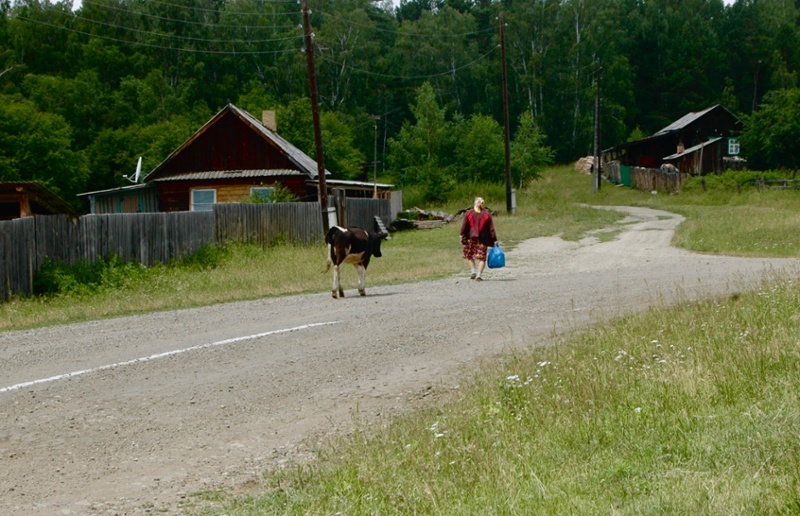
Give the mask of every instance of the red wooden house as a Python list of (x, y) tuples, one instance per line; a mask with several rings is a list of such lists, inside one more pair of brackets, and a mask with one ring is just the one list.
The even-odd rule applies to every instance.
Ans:
[(317, 162), (276, 133), (274, 125), (270, 128), (247, 112), (229, 103), (191, 137), (173, 152), (143, 179), (143, 183), (114, 189), (79, 194), (89, 199), (91, 213), (123, 213), (210, 210), (214, 203), (241, 202), (253, 197), (269, 198), (275, 185), (279, 184), (292, 192), (300, 200), (317, 201), (317, 188), (312, 182), (318, 178)]

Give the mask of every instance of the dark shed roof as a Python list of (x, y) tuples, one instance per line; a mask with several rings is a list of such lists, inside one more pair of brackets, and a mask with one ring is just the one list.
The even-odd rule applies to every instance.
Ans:
[(26, 195), (30, 204), (34, 214), (67, 214), (74, 217), (78, 217), (79, 215), (75, 208), (43, 184), (35, 181), (9, 181), (5, 182), (0, 182), (0, 196), (19, 195)]

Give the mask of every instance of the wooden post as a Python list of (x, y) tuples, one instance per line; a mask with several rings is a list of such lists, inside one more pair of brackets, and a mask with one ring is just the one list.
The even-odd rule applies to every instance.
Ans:
[(309, 19), (308, 0), (302, 0), (302, 12), (305, 42), (305, 53), (306, 53), (312, 111), (313, 125), (316, 148), (316, 158), (319, 184), (318, 185), (318, 198), (322, 213), (323, 230), (326, 234), (329, 228), (327, 198), (327, 187), (326, 182), (322, 138), (314, 62), (313, 55), (313, 45)]
[(601, 71), (599, 57), (596, 61), (596, 85), (597, 89), (596, 93), (595, 106), (594, 135), (593, 169), (593, 176), (594, 192), (598, 192), (600, 190), (601, 182), (601, 169), (599, 144), (600, 136), (600, 85)]
[(509, 214), (513, 213), (511, 176), (510, 157), (510, 131), (507, 80), (505, 45), (504, 16), (502, 12), (499, 14), (501, 57), (502, 79), (503, 111), (504, 111), (504, 142), (505, 164), (506, 186), (506, 207)]

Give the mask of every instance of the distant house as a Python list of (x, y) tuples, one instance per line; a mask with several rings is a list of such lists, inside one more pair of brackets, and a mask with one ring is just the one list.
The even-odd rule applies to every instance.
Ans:
[[(251, 198), (269, 199), (276, 185), (286, 188), (302, 201), (317, 201), (318, 167), (317, 162), (276, 133), (274, 112), (264, 112), (263, 123), (249, 113), (229, 103), (201, 128), (145, 177), (141, 184), (85, 193), (78, 196), (88, 198), (91, 213), (124, 213), (210, 210), (215, 203), (241, 202)], [(388, 185), (381, 185), (382, 191)]]
[(693, 175), (702, 175), (710, 173), (722, 173), (730, 164), (741, 162), (739, 140), (742, 124), (736, 116), (721, 105), (716, 105), (701, 111), (689, 113), (661, 130), (648, 137), (619, 145), (603, 151), (603, 162), (617, 162), (624, 167), (635, 167), (658, 168), (665, 164), (673, 165), (682, 173)]
[(7, 182), (0, 182), (0, 220), (8, 220), (38, 215), (66, 214), (78, 218), (78, 213), (72, 206), (41, 183), (35, 182), (18, 181), (16, 182), (11, 181)]

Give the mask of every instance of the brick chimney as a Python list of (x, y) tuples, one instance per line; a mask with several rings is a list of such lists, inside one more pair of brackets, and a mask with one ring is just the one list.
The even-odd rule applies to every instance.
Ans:
[(264, 110), (262, 113), (262, 125), (272, 132), (277, 132), (277, 127), (276, 112), (273, 110)]

